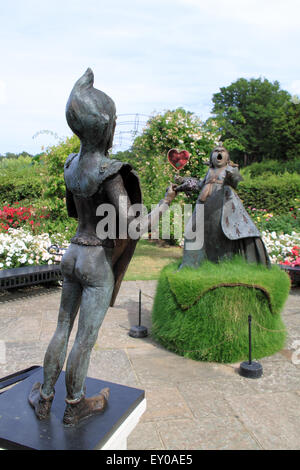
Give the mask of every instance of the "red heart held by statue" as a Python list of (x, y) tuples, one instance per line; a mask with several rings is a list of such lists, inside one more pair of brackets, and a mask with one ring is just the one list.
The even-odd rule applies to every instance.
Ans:
[(188, 163), (190, 156), (189, 152), (185, 150), (179, 151), (176, 149), (172, 149), (168, 151), (167, 157), (169, 162), (176, 170), (180, 170)]

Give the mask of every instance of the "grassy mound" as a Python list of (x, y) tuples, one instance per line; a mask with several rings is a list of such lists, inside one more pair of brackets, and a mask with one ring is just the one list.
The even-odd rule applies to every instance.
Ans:
[(248, 315), (252, 314), (252, 344), (253, 358), (257, 359), (273, 354), (284, 347), (286, 336), (285, 327), (281, 318), (281, 311), (289, 293), (290, 283), (288, 275), (275, 265), (270, 270), (263, 265), (249, 264), (239, 257), (232, 260), (223, 262), (217, 265), (206, 261), (198, 270), (186, 267), (179, 271), (177, 263), (168, 264), (162, 271), (158, 283), (152, 314), (152, 336), (166, 348), (178, 354), (197, 360), (230, 363), (248, 359)]

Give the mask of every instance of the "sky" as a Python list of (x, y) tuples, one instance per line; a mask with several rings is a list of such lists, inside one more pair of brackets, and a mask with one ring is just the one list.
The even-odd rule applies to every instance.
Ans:
[(74, 83), (89, 67), (93, 70), (95, 78), (94, 86), (108, 94), (116, 103), (118, 119), (114, 150), (123, 150), (129, 146), (132, 136), (123, 132), (135, 128), (140, 131), (148, 116), (181, 106), (205, 120), (211, 114), (213, 94), (240, 78), (265, 78), (272, 82), (277, 80), (282, 88), (294, 95), (300, 95), (300, 0), (63, 0), (1, 0), (0, 19), (0, 117), (0, 154), (27, 152), (36, 154), (49, 145), (57, 143), (57, 137), (62, 138), (72, 135), (65, 118), (65, 106)]

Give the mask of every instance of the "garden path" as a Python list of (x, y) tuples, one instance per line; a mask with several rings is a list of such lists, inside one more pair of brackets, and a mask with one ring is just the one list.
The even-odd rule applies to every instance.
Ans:
[[(260, 360), (264, 370), (263, 377), (255, 380), (242, 378), (237, 373), (238, 363), (229, 365), (199, 362), (178, 356), (166, 350), (154, 342), (151, 338), (135, 339), (128, 336), (128, 331), (131, 325), (137, 324), (138, 308), (138, 290), (142, 289), (142, 324), (151, 331), (151, 309), (157, 281), (127, 281), (122, 284), (115, 306), (109, 310), (99, 333), (98, 339), (92, 353), (88, 376), (144, 389), (146, 393), (147, 409), (139, 423), (128, 439), (128, 449), (179, 450), (206, 449), (300, 449), (300, 369), (295, 352), (295, 341), (300, 341), (300, 287), (291, 291), (283, 313), (283, 318), (288, 330), (288, 339), (285, 349), (272, 356)], [(6, 348), (0, 359), (0, 377), (34, 365), (42, 365), (45, 350), (55, 328), (61, 291), (59, 287), (46, 288), (39, 286), (12, 292), (5, 292), (0, 294), (0, 341)]]

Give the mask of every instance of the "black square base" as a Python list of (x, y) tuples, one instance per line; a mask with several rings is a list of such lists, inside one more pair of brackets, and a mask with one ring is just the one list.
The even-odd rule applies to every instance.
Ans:
[(62, 421), (65, 408), (65, 373), (62, 372), (55, 387), (56, 391), (49, 419), (41, 421), (37, 419), (33, 410), (28, 401), (28, 396), (33, 384), (37, 382), (43, 382), (43, 368), (39, 368), (37, 371), (21, 382), (0, 394), (0, 448), (7, 449), (63, 450), (90, 450), (102, 447), (112, 435), (144, 398), (144, 391), (142, 390), (92, 378), (86, 378), (87, 397), (95, 395), (103, 388), (107, 387), (111, 390), (107, 408), (103, 414), (92, 416), (83, 420), (79, 425), (73, 428), (69, 428), (63, 425)]

